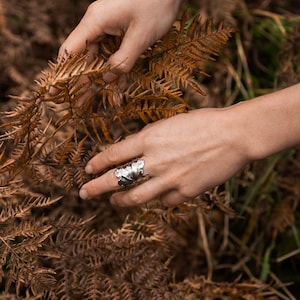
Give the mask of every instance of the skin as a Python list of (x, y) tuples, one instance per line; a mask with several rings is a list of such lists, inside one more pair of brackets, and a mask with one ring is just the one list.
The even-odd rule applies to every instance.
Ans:
[[(141, 205), (157, 197), (166, 205), (175, 205), (188, 200), (229, 179), (246, 164), (251, 161), (264, 158), (274, 153), (300, 144), (300, 84), (225, 108), (208, 108), (196, 110), (154, 123), (122, 141), (112, 145), (91, 159), (86, 166), (86, 173), (96, 174), (104, 170), (109, 170), (101, 176), (84, 184), (79, 192), (81, 199), (90, 199), (107, 192), (114, 192), (110, 200), (112, 204), (122, 207)], [(176, 0), (152, 1), (132, 0), (128, 1), (118, 0), (103, 0), (94, 2), (90, 7), (80, 23), (65, 41), (60, 50), (60, 56), (66, 51), (73, 53), (83, 51), (87, 40), (93, 45), (106, 34), (118, 35), (124, 30), (125, 34), (124, 40), (119, 50), (109, 58), (109, 64), (116, 66), (112, 73), (106, 74), (105, 80), (109, 81), (130, 70), (138, 56), (149, 46), (166, 33), (175, 19), (180, 2)], [(118, 181), (114, 173), (115, 167), (137, 157), (143, 158), (145, 162), (145, 173), (150, 175), (148, 180), (126, 191), (119, 191)]]
[(87, 43), (89, 41), (91, 58), (97, 51), (97, 43), (106, 35), (120, 36), (124, 32), (125, 34), (121, 46), (109, 59), (107, 63), (115, 68), (110, 72), (104, 75), (104, 79), (108, 82), (112, 81), (122, 74), (130, 71), (138, 57), (150, 46), (164, 35), (169, 30), (176, 18), (180, 5), (181, 0), (153, 0), (149, 1), (143, 0), (99, 0), (92, 3), (88, 8), (85, 14), (79, 24), (71, 33), (60, 47), (58, 57), (63, 56), (66, 52), (71, 53), (78, 53), (85, 49)]
[[(159, 196), (165, 205), (175, 205), (188, 200), (229, 179), (247, 163), (256, 160), (264, 158), (276, 152), (300, 144), (300, 83), (286, 89), (237, 104), (227, 108), (216, 108), (200, 109), (168, 119), (160, 121), (145, 127), (142, 131), (110, 147), (97, 155), (88, 162), (86, 169), (88, 173), (95, 173), (137, 157), (143, 158), (145, 162), (145, 173), (150, 174), (150, 179), (144, 183), (127, 191), (115, 192), (111, 198), (111, 203), (118, 206), (134, 206), (139, 205)], [(89, 182), (82, 187), (80, 194), (83, 199), (88, 199), (109, 191), (117, 191), (118, 187), (117, 180), (113, 173), (114, 168), (103, 175)]]

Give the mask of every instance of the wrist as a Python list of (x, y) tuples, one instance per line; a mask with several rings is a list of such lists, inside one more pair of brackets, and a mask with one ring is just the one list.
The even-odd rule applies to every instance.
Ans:
[(262, 136), (260, 132), (256, 129), (257, 123), (256, 125), (257, 120), (255, 110), (260, 108), (255, 107), (254, 103), (250, 101), (244, 101), (234, 105), (228, 108), (227, 113), (227, 119), (229, 123), (228, 128), (231, 128), (230, 133), (231, 131), (232, 141), (233, 147), (236, 147), (243, 156), (247, 162), (249, 162), (261, 159), (268, 155), (268, 151), (266, 148), (266, 144), (262, 142)]
[(229, 110), (229, 117), (234, 124), (235, 139), (240, 140), (240, 145), (249, 161), (261, 159), (280, 151), (300, 144), (300, 103), (299, 99), (300, 89), (300, 84), (299, 84), (283, 90), (282, 90), (233, 105)]
[(243, 124), (244, 120), (240, 111), (243, 111), (245, 107), (242, 107), (242, 101), (241, 103), (233, 105), (232, 106), (219, 109), (220, 110), (219, 123), (219, 128), (222, 128), (222, 135), (224, 144), (228, 145), (227, 150), (232, 152), (245, 164), (255, 159), (252, 148), (248, 140), (248, 133)]

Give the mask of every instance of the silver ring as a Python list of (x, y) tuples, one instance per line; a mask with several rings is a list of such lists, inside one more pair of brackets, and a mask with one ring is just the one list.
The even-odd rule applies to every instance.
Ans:
[(144, 164), (145, 164), (143, 159), (137, 159), (122, 167), (117, 168), (114, 172), (115, 176), (118, 178), (118, 182), (119, 186), (126, 186), (133, 183), (140, 178), (144, 176)]

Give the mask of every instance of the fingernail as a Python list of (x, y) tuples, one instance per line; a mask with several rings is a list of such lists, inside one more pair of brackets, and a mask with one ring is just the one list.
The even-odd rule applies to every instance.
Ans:
[(88, 164), (87, 164), (85, 168), (85, 172), (88, 174), (92, 174), (93, 173), (93, 169), (92, 165)]
[(50, 87), (49, 90), (49, 95), (51, 96), (55, 96), (58, 92), (58, 90), (53, 87)]
[(88, 192), (85, 190), (83, 189), (79, 191), (79, 195), (81, 199), (86, 200), (88, 199)]

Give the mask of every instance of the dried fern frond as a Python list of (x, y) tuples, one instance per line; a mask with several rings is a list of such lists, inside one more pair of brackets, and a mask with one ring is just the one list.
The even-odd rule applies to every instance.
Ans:
[(163, 77), (167, 79), (172, 80), (177, 87), (185, 88), (190, 87), (194, 89), (201, 94), (204, 94), (197, 80), (197, 75), (207, 75), (205, 71), (207, 62), (214, 60), (216, 56), (235, 30), (232, 27), (224, 28), (222, 21), (215, 30), (212, 20), (201, 23), (201, 17), (197, 16), (193, 20), (190, 26), (186, 29), (186, 24), (182, 21), (180, 27), (182, 32), (176, 32), (172, 31), (170, 35), (168, 35), (155, 47), (146, 54), (151, 58), (150, 67), (150, 72), (151, 76)]
[(299, 200), (300, 199), (296, 199), (293, 197), (287, 197), (280, 202), (276, 204), (272, 210), (271, 215), (270, 222), (268, 223), (269, 227), (268, 229), (272, 232), (272, 236), (275, 237), (280, 233), (287, 229), (288, 228), (293, 226), (295, 222), (295, 211), (297, 207)]
[(226, 283), (222, 283), (212, 282), (208, 280), (201, 276), (202, 277), (187, 278), (181, 283), (170, 285), (174, 288), (173, 293), (179, 297), (178, 299), (182, 299), (187, 293), (191, 299), (202, 299), (208, 297), (213, 300), (221, 299), (230, 300), (235, 298), (238, 299), (262, 299), (268, 300), (277, 299), (276, 293), (267, 285), (262, 283), (256, 282), (246, 282)]
[[(186, 24), (182, 21), (180, 30), (174, 29), (162, 40), (145, 53), (145, 59), (138, 60), (132, 72), (127, 76), (126, 83), (122, 89), (114, 82), (107, 85), (102, 78), (102, 74), (108, 70), (110, 66), (105, 65), (105, 58), (96, 58), (87, 66), (88, 51), (77, 55), (70, 55), (56, 64), (50, 62), (50, 68), (37, 82), (37, 87), (32, 96), (21, 100), (19, 105), (11, 112), (1, 113), (4, 120), (0, 129), (5, 132), (1, 135), (1, 141), (10, 142), (13, 146), (7, 154), (7, 159), (2, 157), (1, 173), (9, 173), (9, 181), (23, 172), (29, 174), (37, 185), (42, 184), (50, 180), (52, 186), (64, 184), (66, 190), (81, 186), (87, 178), (84, 174), (82, 167), (95, 151), (95, 146), (113, 142), (117, 138), (112, 132), (114, 128), (119, 127), (123, 136), (129, 134), (128, 122), (139, 122), (146, 124), (164, 118), (187, 111), (190, 107), (183, 99), (183, 88), (190, 86), (198, 91), (202, 92), (196, 80), (195, 73), (204, 73), (205, 63), (214, 57), (235, 30), (231, 28), (225, 28), (221, 23), (215, 30), (211, 20), (203, 23), (200, 18), (196, 17), (188, 29), (181, 29), (186, 28)], [(113, 50), (118, 42), (118, 37), (115, 42), (109, 37), (108, 42), (103, 40), (102, 45), (108, 52)], [(83, 77), (90, 79), (81, 83)]]
[(1, 185), (0, 220), (0, 247), (1, 251), (0, 258), (2, 268), (0, 273), (1, 281), (5, 286), (6, 292), (14, 290), (16, 295), (20, 294), (24, 287), (31, 287), (28, 289), (34, 290), (35, 295), (40, 294), (50, 287), (55, 280), (51, 268), (46, 269), (42, 268), (38, 262), (43, 255), (41, 250), (44, 246), (45, 241), (54, 233), (51, 224), (47, 223), (46, 218), (41, 217), (37, 218), (32, 215), (32, 210), (44, 209), (59, 201), (61, 197), (53, 198), (28, 190), (21, 181), (12, 182), (8, 185)]
[[(0, 239), (1, 255), (0, 259), (5, 267), (5, 271), (1, 275), (1, 281), (5, 283), (6, 291), (10, 290), (14, 287), (16, 295), (20, 295), (20, 290), (25, 286), (30, 286), (31, 290), (34, 290), (34, 294), (36, 295), (50, 288), (55, 280), (52, 269), (46, 269), (42, 272), (43, 268), (39, 268), (38, 259), (41, 255), (39, 251), (42, 248), (45, 241), (53, 232), (51, 226), (40, 224), (39, 221), (32, 220), (28, 221), (22, 221), (18, 224), (18, 222), (2, 224)], [(24, 216), (17, 215), (19, 218)]]
[[(184, 19), (179, 28), (175, 27), (139, 59), (131, 72), (125, 75), (123, 84), (119, 86), (118, 81), (106, 84), (101, 76), (114, 66), (106, 66), (107, 57), (117, 49), (122, 39), (110, 37), (101, 41), (99, 47), (104, 50), (103, 57), (96, 57), (87, 65), (88, 49), (79, 55), (68, 55), (58, 63), (50, 63), (49, 67), (36, 82), (35, 90), (28, 96), (14, 99), (18, 103), (13, 110), (1, 113), (0, 140), (2, 153), (0, 157), (1, 201), (0, 223), (1, 277), (7, 293), (13, 290), (17, 296), (25, 290), (28, 295), (74, 299), (93, 299), (99, 297), (103, 299), (163, 299), (169, 292), (168, 283), (171, 279), (170, 258), (188, 244), (185, 232), (197, 228), (196, 212), (193, 208), (184, 206), (166, 212), (162, 209), (146, 210), (134, 220), (127, 219), (120, 229), (102, 234), (93, 229), (91, 213), (87, 218), (78, 218), (64, 211), (64, 206), (51, 215), (51, 207), (70, 201), (72, 195), (80, 207), (77, 189), (89, 179), (84, 170), (85, 163), (106, 145), (142, 128), (145, 124), (186, 112), (192, 108), (183, 98), (185, 88), (191, 87), (202, 93), (198, 80), (198, 74), (205, 74), (205, 64), (214, 58), (234, 30), (221, 25), (215, 29), (212, 21), (202, 23), (197, 17), (188, 29)], [(182, 225), (181, 229), (175, 229), (178, 224)]]

